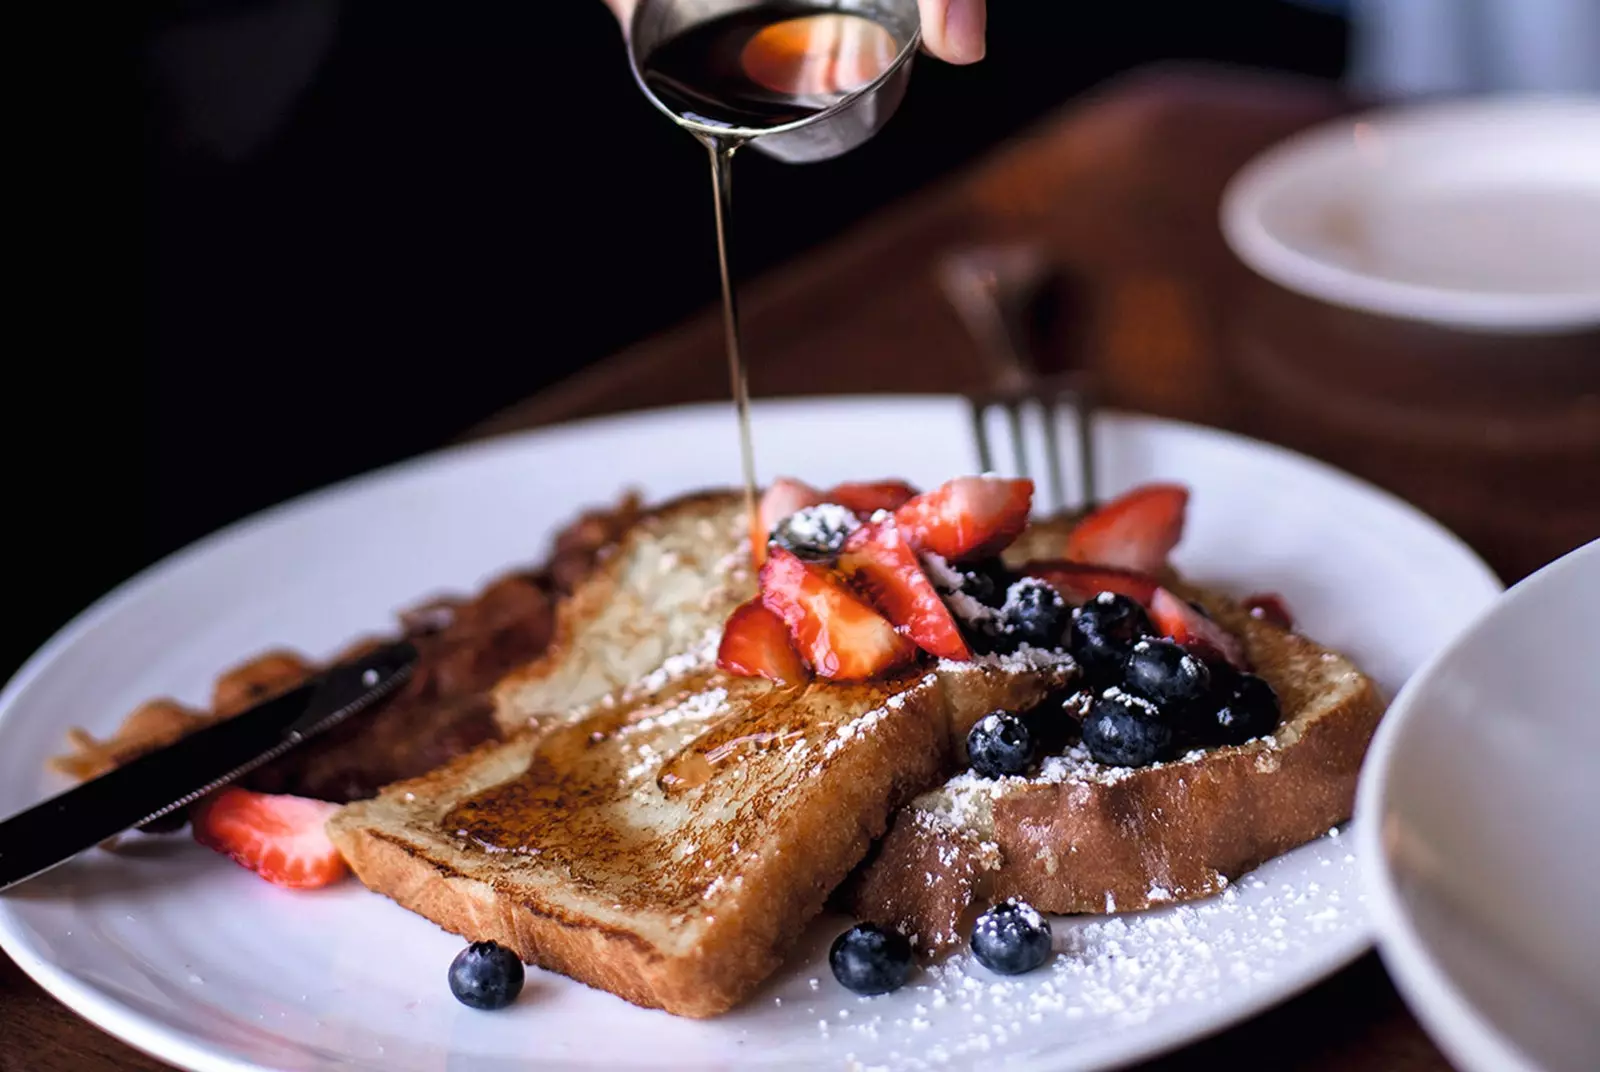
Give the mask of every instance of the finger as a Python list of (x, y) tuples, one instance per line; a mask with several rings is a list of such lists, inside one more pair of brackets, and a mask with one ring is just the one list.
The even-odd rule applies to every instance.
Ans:
[(985, 56), (986, 0), (919, 0), (923, 40), (929, 52), (947, 62), (965, 64), (979, 61)]
[(633, 9), (636, 5), (637, 0), (603, 0), (621, 22), (626, 25)]

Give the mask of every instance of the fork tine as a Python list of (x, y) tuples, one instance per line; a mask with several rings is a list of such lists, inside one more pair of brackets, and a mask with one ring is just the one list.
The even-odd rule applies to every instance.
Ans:
[(1084, 510), (1093, 509), (1098, 500), (1097, 492), (1095, 434), (1096, 401), (1093, 386), (1086, 375), (1079, 374), (1071, 378), (1070, 385), (1064, 393), (1074, 411), (1081, 505)]
[(1021, 397), (1014, 393), (1008, 395), (1002, 402), (1011, 436), (1013, 455), (1017, 476), (1024, 478), (1029, 478), (1028, 451), (1024, 432)]
[(1067, 504), (1057, 423), (1059, 415), (1059, 406), (1041, 394), (1040, 399), (1041, 413), (1052, 507), (1056, 511), (1066, 510)]
[(986, 415), (987, 411), (987, 402), (981, 398), (969, 395), (967, 399), (974, 437), (979, 458), (979, 472), (988, 472), (993, 470), (993, 461), (987, 431)]

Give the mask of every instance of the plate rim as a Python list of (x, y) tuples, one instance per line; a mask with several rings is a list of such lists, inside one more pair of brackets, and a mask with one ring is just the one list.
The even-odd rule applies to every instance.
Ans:
[(1420, 705), (1418, 699), (1440, 674), (1440, 669), (1490, 623), (1532, 590), (1556, 584), (1566, 572), (1592, 560), (1600, 563), (1599, 538), (1569, 551), (1513, 585), (1463, 626), (1456, 636), (1416, 670), (1391, 702), (1367, 751), (1357, 789), (1355, 816), (1367, 817), (1356, 825), (1355, 838), (1361, 885), (1367, 898), (1368, 920), (1380, 956), (1410, 1008), (1440, 1048), (1459, 1066), (1484, 1072), (1537, 1072), (1537, 1065), (1475, 1005), (1438, 963), (1412, 924), (1381, 845), (1381, 821), (1394, 775), (1394, 755), (1400, 735)]
[[(64, 624), (25, 661), (0, 690), (0, 725), (32, 682), (63, 651), (81, 639), (121, 603), (160, 581), (162, 575), (255, 527), (371, 484), (480, 457), (526, 450), (531, 441), (566, 435), (605, 434), (609, 428), (640, 423), (731, 419), (727, 402), (712, 401), (646, 408), (555, 423), (427, 451), (329, 483), (240, 518), (160, 558), (99, 597)], [(204, 1072), (258, 1072), (262, 1067), (148, 1017), (66, 972), (33, 947), (7, 898), (0, 897), (0, 946), (35, 983), (89, 1023), (152, 1057)], [(1140, 1029), (1112, 1052), (1111, 1039), (1074, 1057), (1076, 1069), (1116, 1068), (1203, 1040), (1294, 998), (1349, 965), (1374, 946), (1375, 933), (1370, 918), (1360, 922), (1322, 957), (1285, 974), (1283, 981), (1219, 1012), (1200, 1009), (1155, 1031)], [(1292, 449), (1213, 426), (1137, 412), (1107, 409), (1102, 414), (1111, 421), (1162, 426), (1225, 441), (1237, 449), (1266, 454), (1313, 471), (1408, 517), (1457, 552), (1461, 562), (1479, 574), (1488, 591), (1504, 593), (1504, 583), (1475, 550), (1433, 516), (1395, 494), (1334, 465)], [(804, 412), (818, 408), (882, 410), (891, 407), (926, 410), (964, 405), (960, 395), (933, 393), (816, 395), (754, 401), (755, 415)], [(1060, 1053), (1043, 1052), (1021, 1062), (1017, 1067), (1042, 1070), (1062, 1067)], [(1346, 829), (1358, 832), (1364, 824), (1353, 820)]]
[(1468, 290), (1386, 279), (1335, 264), (1302, 252), (1278, 238), (1262, 219), (1259, 209), (1269, 195), (1282, 188), (1285, 173), (1304, 160), (1331, 153), (1347, 141), (1357, 124), (1401, 132), (1478, 117), (1543, 118), (1578, 115), (1600, 117), (1600, 98), (1576, 94), (1527, 94), (1514, 96), (1454, 99), (1372, 108), (1317, 123), (1270, 146), (1255, 155), (1230, 178), (1219, 203), (1218, 219), (1225, 241), (1236, 256), (1258, 276), (1303, 296), (1355, 311), (1463, 330), (1518, 335), (1555, 334), (1600, 326), (1600, 290), (1550, 295)]

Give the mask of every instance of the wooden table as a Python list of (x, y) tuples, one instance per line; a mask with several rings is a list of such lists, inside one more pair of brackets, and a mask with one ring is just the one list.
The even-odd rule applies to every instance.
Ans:
[[(1072, 315), (1045, 337), (1046, 364), (1088, 363), (1099, 371), (1112, 405), (1243, 431), (1328, 460), (1414, 501), (1471, 542), (1509, 583), (1600, 533), (1600, 335), (1504, 341), (1406, 325), (1316, 305), (1256, 279), (1227, 252), (1216, 227), (1216, 203), (1227, 178), (1259, 148), (1350, 107), (1330, 86), (1233, 71), (1166, 68), (1135, 73), (1102, 89), (984, 161), (747, 288), (745, 307), (753, 390), (760, 396), (869, 392), (947, 392), (983, 387), (993, 373), (939, 296), (932, 272), (938, 256), (960, 243), (1027, 240), (1044, 247), (1074, 281), (1063, 296)], [(1444, 1069), (1448, 1066), (1400, 1001), (1377, 959), (1370, 955), (1314, 989), (1239, 1027), (1147, 1066), (1158, 1069), (1271, 1066), (1286, 1069)], [(511, 409), (476, 431), (486, 435), (604, 412), (728, 397), (718, 320), (711, 310)], [(161, 1067), (77, 1019), (0, 956), (0, 1072), (83, 1072)]]

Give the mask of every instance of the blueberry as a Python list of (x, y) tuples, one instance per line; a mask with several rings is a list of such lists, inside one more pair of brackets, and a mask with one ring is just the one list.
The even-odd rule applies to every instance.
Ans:
[(898, 932), (885, 929), (871, 923), (861, 923), (842, 933), (833, 943), (829, 955), (830, 966), (836, 979), (849, 990), (862, 995), (877, 995), (897, 990), (906, 983), (912, 973), (914, 962), (909, 941)]
[(1143, 639), (1135, 642), (1123, 667), (1123, 687), (1135, 695), (1151, 701), (1171, 714), (1188, 711), (1205, 702), (1212, 688), (1211, 673), (1204, 660), (1171, 641), (1160, 639)]
[(849, 535), (860, 525), (853, 512), (835, 504), (822, 504), (801, 509), (778, 523), (771, 535), (771, 541), (805, 560), (830, 564), (836, 559)]
[(1041, 649), (1057, 649), (1062, 648), (1068, 622), (1068, 609), (1066, 603), (1054, 587), (1036, 578), (1025, 577), (1008, 586), (1004, 602), (988, 626), (992, 650), (1003, 653), (1013, 652), (1024, 645)]
[(524, 984), (524, 968), (516, 954), (494, 941), (473, 943), (456, 956), (449, 969), (449, 985), (454, 996), (463, 1004), (476, 1009), (490, 1010), (505, 1007), (516, 999)]
[(1160, 710), (1150, 702), (1112, 687), (1096, 699), (1082, 725), (1082, 742), (1092, 759), (1107, 765), (1123, 767), (1142, 767), (1155, 761), (1169, 746), (1173, 737), (1172, 727), (1163, 720)]
[(1090, 677), (1109, 683), (1115, 681), (1129, 652), (1136, 641), (1155, 632), (1147, 613), (1138, 602), (1117, 593), (1103, 592), (1073, 611), (1069, 639), (1069, 650)]
[(1241, 673), (1233, 675), (1226, 692), (1221, 689), (1215, 705), (1203, 714), (1193, 732), (1202, 744), (1235, 745), (1272, 733), (1278, 726), (1281, 716), (1280, 703), (1273, 689), (1265, 680), (1254, 674)]
[(1034, 736), (1022, 718), (1009, 712), (999, 710), (986, 715), (973, 726), (968, 735), (967, 744), (971, 767), (974, 773), (986, 778), (1024, 774), (1032, 764), (1036, 749)]
[(1024, 902), (1009, 900), (992, 907), (978, 917), (971, 932), (970, 945), (975, 958), (986, 967), (999, 974), (1014, 975), (1029, 972), (1043, 965), (1049, 958), (1052, 947), (1051, 925), (1033, 908)]

